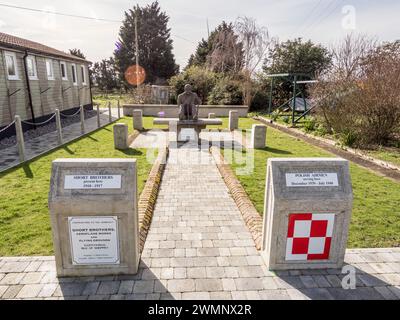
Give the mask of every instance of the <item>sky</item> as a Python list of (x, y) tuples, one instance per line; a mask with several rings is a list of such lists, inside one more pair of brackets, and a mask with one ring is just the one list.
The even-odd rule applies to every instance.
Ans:
[[(199, 1), (177, 0), (159, 0), (160, 6), (170, 17), (170, 25), (176, 61), (181, 67), (185, 66), (190, 55), (194, 52), (198, 42), (208, 34), (207, 21), (211, 32), (222, 20), (233, 22), (240, 16), (254, 17), (259, 25), (268, 28), (270, 35), (282, 41), (299, 37), (323, 44), (329, 47), (333, 45), (350, 32), (366, 34), (377, 38), (381, 41), (391, 41), (400, 39), (400, 20), (398, 16), (400, 9), (400, 0), (246, 0), (203, 0)], [(65, 51), (71, 48), (80, 48), (90, 61), (94, 62), (112, 56), (120, 27), (125, 11), (137, 4), (145, 5), (153, 1), (107, 0), (38, 0), (32, 1), (26, 0), (0, 1), (0, 31), (41, 43)], [(118, 22), (81, 19), (19, 9), (3, 7), (1, 4), (32, 8), (41, 10), (113, 20)]]

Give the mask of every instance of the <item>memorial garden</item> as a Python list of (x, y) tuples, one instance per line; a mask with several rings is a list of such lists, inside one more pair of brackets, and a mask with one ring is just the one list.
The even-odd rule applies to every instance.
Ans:
[[(108, 21), (120, 25), (110, 58), (91, 63), (80, 49), (70, 49), (68, 53), (28, 40), (0, 32), (0, 70), (5, 76), (0, 85), (0, 299), (83, 300), (400, 300), (400, 41), (379, 41), (365, 34), (351, 32), (329, 46), (305, 37), (293, 37), (281, 40), (254, 18), (241, 15), (231, 22), (219, 20), (211, 30), (207, 22), (207, 36), (198, 42), (177, 36), (192, 45), (186, 64), (179, 66), (175, 58), (169, 15), (155, 2), (144, 5), (136, 5), (124, 12), (124, 19)], [(102, 19), (63, 14), (67, 18), (106, 21)], [(40, 12), (34, 9), (1, 5), (10, 9)]]

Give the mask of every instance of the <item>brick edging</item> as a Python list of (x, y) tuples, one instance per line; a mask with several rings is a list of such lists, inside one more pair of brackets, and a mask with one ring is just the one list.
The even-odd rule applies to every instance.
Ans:
[(138, 204), (139, 224), (139, 230), (140, 252), (144, 251), (143, 250), (144, 246), (150, 226), (152, 219), (154, 209), (158, 194), (159, 189), (161, 182), (162, 176), (166, 165), (166, 161), (169, 153), (168, 147), (163, 149), (159, 149), (159, 153), (147, 179), (147, 181), (141, 194), (139, 198)]
[(257, 250), (261, 250), (262, 242), (262, 238), (263, 220), (249, 198), (246, 192), (235, 175), (230, 165), (226, 163), (218, 147), (212, 145), (210, 151), (215, 161), (221, 175), (231, 195), (240, 211), (244, 221), (252, 236)]

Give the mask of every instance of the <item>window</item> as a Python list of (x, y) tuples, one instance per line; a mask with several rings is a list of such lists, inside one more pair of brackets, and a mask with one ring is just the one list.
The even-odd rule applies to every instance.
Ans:
[(86, 80), (85, 67), (84, 65), (81, 65), (81, 69), (82, 83), (84, 85), (86, 84)]
[(72, 76), (73, 84), (76, 85), (77, 85), (77, 80), (76, 65), (74, 64), (71, 65), (72, 72)]
[(26, 59), (26, 63), (28, 76), (30, 80), (38, 80), (37, 73), (36, 61), (34, 56), (28, 56)]
[(62, 80), (64, 80), (68, 81), (67, 68), (67, 67), (65, 62), (61, 62), (60, 64), (61, 70), (61, 74)]
[(48, 80), (54, 80), (54, 74), (53, 65), (53, 61), (49, 59), (46, 59), (46, 64), (47, 76)]
[(6, 62), (8, 79), (11, 80), (19, 80), (17, 64), (16, 54), (12, 52), (5, 52), (5, 58)]

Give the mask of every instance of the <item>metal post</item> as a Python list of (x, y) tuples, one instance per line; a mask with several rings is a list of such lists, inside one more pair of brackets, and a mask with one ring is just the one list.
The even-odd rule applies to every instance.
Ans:
[(295, 115), (296, 103), (296, 99), (297, 83), (297, 75), (294, 75), (293, 95), (292, 118), (292, 126), (294, 126), (295, 122)]
[(97, 123), (99, 129), (101, 125), (100, 118), (99, 104), (96, 105), (97, 113)]
[(120, 110), (120, 100), (118, 100), (118, 105), (117, 103), (118, 109), (118, 119), (122, 118), (121, 117)]
[(56, 118), (56, 122), (57, 134), (58, 142), (61, 146), (63, 139), (62, 133), (62, 129), (60, 113), (59, 109), (57, 109), (55, 110)]
[(274, 82), (274, 78), (271, 78), (270, 94), (269, 99), (269, 112), (267, 113), (271, 114), (272, 110), (272, 98), (273, 90)]
[(81, 127), (81, 133), (84, 134), (85, 132), (85, 122), (84, 124), (85, 118), (83, 105), (81, 105), (80, 107), (80, 111)]
[(108, 103), (109, 117), (109, 121), (111, 124), (112, 120), (111, 107), (111, 102)]
[(19, 115), (15, 115), (15, 122), (16, 134), (18, 149), (19, 157), (21, 162), (25, 161), (25, 150), (24, 137), (22, 127), (21, 119)]

